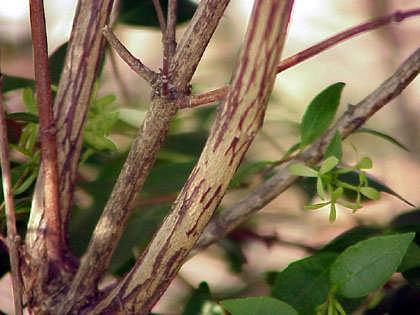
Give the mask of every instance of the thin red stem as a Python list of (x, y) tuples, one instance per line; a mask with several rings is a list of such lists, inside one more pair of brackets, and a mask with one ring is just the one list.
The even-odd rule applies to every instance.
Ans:
[(5, 107), (3, 103), (2, 86), (2, 75), (0, 71), (0, 159), (2, 178), (3, 193), (4, 197), (6, 213), (7, 235), (6, 243), (8, 247), (12, 278), (12, 283), (15, 313), (20, 315), (22, 312), (22, 280), (20, 271), (19, 254), (20, 239), (17, 232), (15, 214), (11, 177), (9, 155), (8, 147), (7, 128), (5, 113)]
[[(348, 39), (360, 34), (392, 23), (393, 22), (400, 22), (407, 18), (420, 15), (420, 8), (404, 11), (397, 11), (391, 14), (357, 25), (337, 34), (322, 41), (292, 56), (285, 59), (278, 64), (277, 69), (277, 73), (282, 72), (314, 56), (315, 56), (331, 47), (336, 45)], [(225, 86), (214, 90), (190, 97), (189, 103), (180, 107), (193, 107), (208, 104), (222, 99), (226, 96), (229, 86)]]
[(58, 181), (57, 164), (56, 134), (52, 106), (53, 102), (51, 88), (51, 83), (49, 70), (46, 31), (43, 0), (30, 0), (30, 14), (34, 61), (37, 101), (39, 112), (40, 135), (41, 149), (41, 160), (42, 170), (44, 174), (44, 196), (45, 212), (47, 219), (47, 228), (46, 235), (47, 251), (49, 258), (53, 261), (62, 261), (62, 254), (64, 238), (61, 228), (61, 221), (59, 209)]

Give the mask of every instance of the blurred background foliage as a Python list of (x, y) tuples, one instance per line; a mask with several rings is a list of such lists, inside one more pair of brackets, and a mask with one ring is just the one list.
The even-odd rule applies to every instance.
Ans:
[[(317, 201), (313, 181), (309, 178), (304, 179), (272, 202), (261, 212), (222, 241), (187, 262), (154, 311), (164, 314), (196, 314), (209, 300), (244, 295), (267, 295), (276, 275), (268, 270), (280, 271), (289, 263), (313, 253), (342, 233), (348, 231), (328, 245), (329, 251), (339, 252), (358, 241), (393, 229), (416, 232), (420, 223), (420, 213), (392, 195), (401, 196), (415, 205), (420, 203), (418, 174), (420, 170), (419, 115), (418, 106), (420, 83), (417, 78), (400, 97), (369, 121), (368, 127), (387, 133), (407, 147), (408, 151), (371, 135), (355, 134), (343, 144), (343, 160), (353, 165), (360, 156), (369, 155), (375, 166), (367, 173), (387, 192), (377, 201), (370, 201), (356, 214), (339, 207), (335, 224), (328, 223), (328, 208), (309, 212), (302, 209), (305, 204)], [(420, 19), (413, 19), (359, 36), (279, 75), (269, 105), (264, 126), (231, 183), (230, 189), (218, 211), (237, 201), (265, 178), (271, 165), (282, 158), (289, 147), (299, 140), (299, 123), (307, 105), (326, 86), (338, 81), (346, 83), (338, 113), (344, 112), (347, 104), (357, 103), (393, 72), (397, 65), (416, 48)], [(82, 255), (95, 224), (103, 208), (128, 151), (130, 142), (141, 123), (148, 105), (150, 90), (112, 51), (108, 49), (94, 93), (84, 137), (84, 144), (70, 229), (70, 241), (75, 254)], [(8, 123), (12, 154), (14, 185), (20, 231), (24, 232), (39, 161), (36, 106), (33, 94), (33, 74), (27, 1), (14, 0), (0, 5), (0, 39), (2, 71), (6, 74), (4, 87), (9, 117)], [(110, 266), (112, 277), (124, 274), (145, 247), (167, 212), (197, 159), (205, 142), (217, 105), (213, 104), (201, 108), (180, 111), (170, 128), (170, 132), (143, 190), (139, 195), (128, 225)], [(392, 1), (308, 1), (296, 0), (289, 35), (283, 55), (288, 56), (343, 29), (377, 16), (416, 6), (416, 0)], [(228, 84), (241, 43), (252, 1), (232, 1), (193, 79), (193, 94)], [(112, 18), (118, 36), (134, 54), (153, 69), (159, 69), (161, 62), (161, 35), (151, 1), (118, 1), (119, 13)], [(62, 68), (75, 5), (75, 0), (46, 1), (52, 85), (57, 85)], [(191, 0), (178, 0), (179, 25), (177, 33), (180, 37), (197, 4)], [(407, 289), (401, 278), (395, 277), (384, 292), (384, 296)], [(418, 265), (402, 273), (414, 286), (419, 287), (420, 273)], [(4, 248), (0, 248), (0, 277), (8, 270)], [(7, 310), (7, 293), (0, 292), (0, 310)], [(220, 308), (210, 303), (206, 306), (209, 314), (220, 314)], [(0, 211), (0, 229), (5, 232), (4, 213)], [(413, 248), (413, 258), (420, 257), (419, 251)], [(0, 286), (8, 286), (4, 276)], [(165, 11), (168, 1), (161, 1)]]

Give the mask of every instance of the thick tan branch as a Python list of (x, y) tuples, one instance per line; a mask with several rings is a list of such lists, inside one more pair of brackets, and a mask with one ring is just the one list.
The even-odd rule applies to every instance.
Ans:
[[(113, 0), (96, 1), (86, 0), (79, 0), (76, 9), (72, 32), (68, 45), (67, 52), (54, 106), (54, 115), (56, 120), (57, 136), (58, 171), (61, 219), (62, 229), (66, 234), (76, 175), (82, 143), (82, 131), (87, 115), (92, 90), (103, 54), (104, 40), (102, 34), (102, 30), (107, 23), (112, 8)], [(26, 237), (28, 253), (33, 259), (31, 261), (42, 261), (44, 250), (45, 210), (43, 201), (43, 188), (44, 178), (42, 171), (38, 177), (34, 194), (30, 218), (28, 225), (28, 232)]]
[(260, 127), (264, 118), (265, 108), (275, 80), (275, 70), (285, 38), (293, 1), (263, 0), (256, 0), (240, 58), (238, 68), (234, 75), (232, 86), (226, 101), (220, 108), (207, 142), (199, 160), (175, 202), (172, 210), (142, 256), (138, 260), (134, 268), (97, 308), (93, 312), (93, 314), (106, 313), (122, 314), (121, 303), (134, 314), (147, 314), (171, 282), (207, 223), (224, 194), (231, 178)]
[[(318, 43), (296, 54), (281, 61), (277, 66), (277, 74), (292, 67), (308, 59), (313, 57), (326, 50), (346, 40), (363, 33), (396, 22), (400, 22), (407, 18), (420, 15), (420, 8), (402, 11), (397, 11), (391, 14), (381, 17), (372, 20), (355, 26), (341, 32)], [(222, 99), (226, 96), (229, 86), (225, 86), (211, 91), (196, 95), (190, 97), (189, 103), (185, 104), (185, 107), (194, 107), (211, 103)]]
[(36, 88), (36, 95), (39, 114), (40, 135), (41, 149), (41, 170), (44, 177), (44, 202), (46, 221), (46, 245), (48, 257), (51, 261), (62, 262), (63, 236), (60, 213), (57, 164), (57, 156), (56, 133), (52, 107), (53, 103), (50, 77), (48, 61), (48, 55), (43, 0), (30, 0), (30, 14), (34, 61)]
[(395, 73), (368, 96), (358, 104), (354, 106), (350, 105), (347, 111), (343, 114), (334, 127), (319, 140), (309, 147), (299, 156), (278, 168), (275, 175), (266, 181), (246, 197), (211, 220), (202, 236), (196, 246), (196, 250), (202, 248), (222, 238), (240, 224), (246, 220), (254, 213), (258, 211), (290, 186), (297, 178), (289, 173), (287, 169), (289, 165), (301, 161), (312, 164), (319, 162), (322, 158), (327, 146), (337, 130), (341, 135), (343, 139), (356, 130), (375, 113), (401, 93), (418, 74), (420, 69), (420, 49), (418, 49), (399, 67)]
[(2, 177), (3, 194), (5, 203), (6, 214), (7, 236), (6, 242), (8, 249), (11, 269), (13, 293), (15, 312), (18, 315), (23, 314), (22, 303), (22, 296), (23, 292), (22, 287), (22, 281), (20, 269), (20, 260), (19, 256), (20, 242), (20, 238), (17, 232), (12, 188), (10, 167), (7, 132), (7, 127), (5, 115), (5, 107), (3, 102), (2, 81), (3, 76), (0, 71), (0, 161)]
[[(152, 99), (152, 103), (141, 128), (136, 136), (131, 148), (129, 154), (94, 232), (87, 250), (81, 261), (81, 264), (72, 284), (67, 298), (66, 309), (71, 309), (79, 304), (86, 303), (86, 296), (95, 293), (95, 289), (99, 280), (103, 275), (108, 265), (114, 250), (120, 238), (134, 201), (153, 165), (158, 151), (164, 139), (170, 123), (177, 110), (177, 100), (157, 96)], [(180, 91), (186, 90), (194, 71), (198, 64), (205, 49), (221, 18), (229, 0), (202, 0), (199, 5), (194, 16), (187, 29), (180, 44), (174, 59), (174, 64), (179, 65), (174, 70), (173, 84)], [(183, 59), (184, 55), (193, 56), (188, 60)]]

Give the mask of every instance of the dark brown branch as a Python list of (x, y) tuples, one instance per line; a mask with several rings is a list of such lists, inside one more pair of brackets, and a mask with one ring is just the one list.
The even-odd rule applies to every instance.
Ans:
[(15, 313), (19, 315), (23, 314), (22, 303), (22, 297), (23, 293), (22, 280), (20, 269), (19, 249), (20, 247), (20, 238), (17, 232), (15, 214), (11, 177), (9, 155), (8, 147), (7, 128), (5, 113), (5, 108), (2, 91), (2, 82), (3, 76), (0, 69), (0, 161), (2, 177), (3, 194), (5, 203), (6, 214), (7, 236), (6, 243), (8, 248), (11, 271), (14, 303)]
[(44, 177), (44, 202), (47, 227), (46, 232), (46, 244), (48, 256), (52, 261), (58, 262), (62, 262), (63, 234), (61, 223), (58, 189), (57, 155), (56, 134), (55, 125), (52, 108), (53, 102), (51, 88), (51, 84), (48, 61), (48, 55), (43, 0), (30, 0), (30, 14), (34, 61), (36, 88), (36, 92), (39, 116), (41, 151), (41, 166)]
[[(420, 15), (420, 8), (404, 11), (397, 11), (391, 14), (377, 18), (371, 21), (360, 24), (350, 28), (324, 40), (296, 54), (281, 61), (277, 67), (277, 73), (282, 72), (308, 59), (313, 57), (326, 50), (344, 41), (362, 33), (396, 22), (400, 22), (407, 18)], [(222, 99), (226, 96), (229, 86), (225, 86), (214, 90), (190, 97), (189, 104), (186, 104), (185, 107), (194, 107), (211, 103)]]
[(152, 0), (155, 8), (155, 10), (159, 24), (162, 34), (164, 34), (166, 30), (166, 24), (162, 8), (160, 2), (160, 0)]
[(241, 55), (226, 102), (220, 108), (209, 137), (201, 156), (174, 204), (170, 214), (166, 217), (161, 227), (141, 257), (137, 261), (135, 266), (117, 287), (93, 310), (95, 314), (120, 312), (119, 301), (124, 301), (124, 305), (135, 314), (147, 314), (169, 285), (200, 235), (226, 190), (230, 180), (261, 125), (264, 116), (265, 108), (275, 80), (275, 67), (279, 59), (285, 37), (293, 1), (257, 0), (254, 5)]
[(334, 127), (330, 130), (319, 140), (306, 149), (302, 154), (278, 168), (275, 175), (262, 184), (246, 197), (239, 202), (211, 220), (201, 238), (197, 244), (196, 249), (205, 247), (226, 235), (241, 223), (248, 219), (251, 215), (262, 208), (290, 186), (297, 178), (288, 172), (288, 166), (297, 162), (304, 162), (310, 164), (318, 163), (322, 158), (327, 146), (337, 130), (344, 139), (360, 127), (367, 120), (375, 113), (401, 93), (418, 74), (420, 70), (420, 49), (418, 49), (399, 67), (395, 73), (368, 96), (358, 104), (354, 106), (349, 106), (348, 110), (343, 114)]
[[(135, 138), (129, 153), (109, 199), (94, 231), (89, 245), (72, 284), (64, 304), (64, 309), (59, 313), (64, 313), (68, 310), (73, 309), (88, 301), (87, 297), (95, 293), (95, 289), (99, 280), (103, 275), (108, 265), (114, 250), (119, 240), (137, 195), (153, 165), (158, 151), (165, 137), (171, 120), (177, 112), (177, 101), (156, 96), (152, 99), (152, 103), (141, 128)], [(173, 85), (180, 91), (187, 90), (188, 85), (205, 49), (221, 18), (229, 0), (202, 0), (199, 5), (179, 45), (174, 57), (173, 78)]]
[(155, 82), (157, 78), (157, 73), (150, 69), (145, 65), (138, 59), (133, 56), (127, 49), (118, 39), (109, 27), (110, 26), (105, 26), (103, 30), (103, 34), (106, 39), (110, 45), (118, 54), (132, 70), (136, 72), (138, 75), (151, 84)]

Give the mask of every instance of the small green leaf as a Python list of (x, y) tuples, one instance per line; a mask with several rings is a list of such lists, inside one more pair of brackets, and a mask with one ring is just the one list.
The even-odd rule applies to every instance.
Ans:
[(311, 143), (321, 135), (330, 125), (334, 117), (338, 107), (342, 91), (345, 84), (340, 82), (327, 87), (312, 100), (304, 114), (300, 127), (301, 141), (301, 148)]
[(322, 162), (320, 168), (319, 172), (320, 174), (324, 174), (332, 170), (339, 162), (339, 160), (334, 156), (330, 156)]
[(397, 146), (406, 151), (410, 151), (407, 146), (406, 146), (391, 136), (382, 132), (368, 128), (360, 128), (355, 132), (367, 133), (381, 138)]
[(14, 195), (18, 195), (24, 192), (28, 189), (30, 188), (30, 187), (37, 177), (37, 173), (36, 171), (34, 172), (24, 180), (22, 184), (13, 191)]
[(338, 257), (331, 267), (330, 278), (330, 282), (335, 288), (340, 295), (349, 298), (355, 298), (362, 297), (374, 290), (382, 286), (397, 269), (409, 246), (415, 235), (414, 233), (407, 233), (403, 234), (398, 234), (375, 237), (360, 242), (355, 245), (349, 247), (341, 254)]
[(356, 167), (359, 169), (371, 169), (373, 165), (372, 160), (368, 157), (364, 157), (357, 163)]
[(330, 208), (329, 220), (331, 223), (335, 221), (336, 219), (336, 207), (334, 203), (331, 203)]
[(323, 200), (327, 199), (326, 198), (326, 194), (324, 189), (324, 185), (322, 180), (320, 176), (319, 178), (318, 176), (316, 185), (317, 189), (317, 193), (319, 197)]
[(24, 112), (13, 112), (15, 113), (11, 113), (7, 114), (7, 119), (10, 120), (25, 122), (39, 123), (38, 122), (38, 117), (35, 115), (30, 113)]
[(331, 200), (335, 202), (338, 199), (343, 195), (343, 191), (344, 191), (342, 187), (338, 187), (336, 190), (335, 189), (331, 195)]
[(234, 299), (225, 300), (220, 302), (223, 308), (230, 312), (233, 315), (298, 315), (297, 311), (289, 305), (281, 301), (271, 297), (262, 296), (260, 297), (254, 297)]
[(37, 115), (38, 111), (34, 94), (33, 90), (30, 88), (24, 88), (24, 89), (22, 92), (22, 100), (28, 112)]
[(360, 190), (361, 193), (368, 198), (372, 200), (378, 200), (380, 197), (380, 193), (375, 189), (371, 187), (361, 187)]
[(289, 166), (288, 169), (290, 172), (292, 174), (296, 176), (311, 177), (318, 177), (318, 172), (302, 163), (296, 163)]
[(3, 75), (3, 81), (2, 83), (3, 93), (9, 92), (10, 91), (28, 87), (33, 88), (35, 85), (35, 81), (30, 79), (19, 77), (7, 75)]
[(325, 301), (327, 297), (329, 289), (328, 279), (330, 266), (336, 258), (338, 254), (330, 253), (320, 253), (292, 263), (285, 269), (277, 275), (272, 290), (272, 296), (280, 299), (291, 305), (298, 311), (300, 315), (313, 315), (315, 309)]
[(325, 206), (330, 204), (329, 200), (328, 202), (326, 202), (315, 204), (308, 205), (304, 206), (304, 209), (309, 210), (316, 210), (321, 208)]
[(334, 135), (329, 144), (324, 155), (324, 158), (327, 158), (331, 156), (335, 156), (338, 160), (341, 160), (342, 156), (342, 142), (340, 133), (337, 131)]

